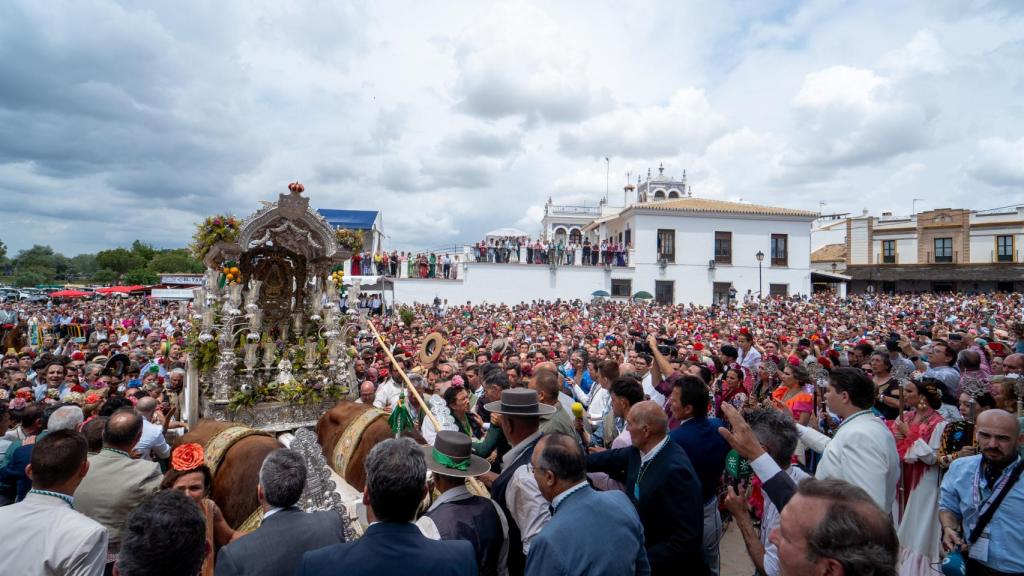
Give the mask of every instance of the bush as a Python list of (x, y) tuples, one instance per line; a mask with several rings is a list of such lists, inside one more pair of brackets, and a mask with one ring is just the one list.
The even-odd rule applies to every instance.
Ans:
[(399, 312), (399, 315), (401, 320), (406, 327), (409, 327), (415, 318), (415, 313), (410, 307), (402, 306)]
[(21, 272), (14, 276), (14, 284), (19, 287), (30, 287), (45, 283), (47, 280), (46, 276), (39, 272), (35, 271), (24, 271), (26, 272)]

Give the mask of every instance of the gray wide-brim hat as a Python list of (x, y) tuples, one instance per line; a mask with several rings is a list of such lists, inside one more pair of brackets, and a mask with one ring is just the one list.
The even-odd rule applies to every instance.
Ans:
[(521, 388), (502, 390), (501, 401), (487, 403), (484, 407), (488, 412), (513, 416), (542, 416), (555, 413), (556, 407), (540, 403), (536, 390)]
[(471, 438), (464, 433), (445, 430), (438, 432), (433, 446), (427, 445), (422, 447), (428, 469), (437, 474), (462, 478), (479, 476), (490, 471), (490, 465), (485, 459), (472, 454)]

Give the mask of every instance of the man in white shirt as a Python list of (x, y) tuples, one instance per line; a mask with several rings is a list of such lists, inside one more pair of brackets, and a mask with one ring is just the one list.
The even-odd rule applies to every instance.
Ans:
[(8, 552), (3, 558), (3, 573), (28, 576), (60, 574), (70, 576), (100, 576), (104, 571), (108, 545), (107, 533), (102, 525), (73, 509), (75, 491), (88, 472), (87, 443), (83, 435), (72, 430), (59, 430), (46, 435), (35, 444), (27, 471), (33, 482), (33, 487), (24, 500), (16, 504), (0, 508), (0, 541)]
[(161, 460), (169, 458), (171, 450), (164, 435), (163, 427), (153, 422), (153, 416), (159, 404), (157, 400), (149, 395), (140, 399), (135, 407), (143, 419), (143, 425), (142, 436), (134, 448), (134, 452), (138, 453), (141, 459), (149, 460), (154, 453)]

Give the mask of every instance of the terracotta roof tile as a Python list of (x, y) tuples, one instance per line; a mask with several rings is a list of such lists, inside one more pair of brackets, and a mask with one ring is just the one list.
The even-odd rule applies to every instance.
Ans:
[(710, 212), (763, 215), (789, 216), (815, 218), (819, 215), (811, 211), (799, 210), (728, 201), (699, 198), (680, 198), (668, 200), (634, 204), (633, 208), (642, 209), (695, 212)]
[(825, 245), (811, 253), (810, 258), (810, 262), (822, 262), (845, 261), (846, 257), (846, 247), (844, 243), (838, 243)]

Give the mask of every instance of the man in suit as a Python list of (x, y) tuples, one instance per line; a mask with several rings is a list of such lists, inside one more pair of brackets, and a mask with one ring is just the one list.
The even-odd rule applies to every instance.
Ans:
[(86, 441), (82, 435), (72, 430), (53, 431), (34, 445), (28, 471), (34, 485), (24, 500), (16, 504), (0, 508), (0, 541), (5, 551), (2, 562), (2, 573), (30, 576), (37, 575), (63, 574), (70, 576), (97, 576), (103, 572), (106, 561), (107, 533), (103, 526), (73, 509), (76, 490), (89, 470)]
[(632, 447), (593, 453), (587, 457), (587, 469), (625, 478), (626, 491), (636, 507), (644, 529), (646, 548), (652, 574), (676, 574), (687, 567), (693, 567), (690, 574), (707, 574), (703, 559), (703, 507), (701, 499), (701, 484), (685, 451), (668, 437), (667, 417), (663, 409), (652, 400), (635, 404), (627, 418), (627, 426), (631, 434)]
[(366, 460), (366, 486), (362, 495), (370, 524), (362, 538), (352, 542), (333, 545), (303, 554), (296, 576), (332, 575), (342, 573), (348, 576), (406, 576), (411, 572), (443, 576), (474, 576), (478, 573), (473, 545), (463, 540), (435, 541), (424, 536), (413, 522), (420, 503), (427, 493), (426, 466), (421, 449), (410, 438), (387, 439), (372, 449)]
[(711, 573), (717, 576), (720, 564), (719, 543), (721, 536), (722, 522), (719, 510), (717, 492), (730, 447), (717, 431), (724, 424), (716, 418), (707, 418), (709, 395), (708, 387), (701, 378), (691, 375), (682, 375), (669, 378), (672, 385), (670, 397), (671, 416), (680, 422), (679, 426), (670, 433), (670, 438), (682, 447), (688, 456), (701, 483), (704, 520), (703, 546), (705, 559)]
[(304, 490), (307, 474), (305, 462), (298, 452), (283, 448), (268, 454), (260, 469), (257, 495), (263, 511), (262, 523), (258, 529), (228, 544), (220, 550), (215, 564), (217, 576), (267, 576), (294, 573), (305, 552), (344, 542), (344, 525), (339, 514), (332, 511), (305, 513), (296, 506)]
[[(532, 576), (552, 574), (585, 576), (594, 575), (649, 575), (650, 569), (644, 544), (644, 530), (636, 511), (629, 499), (621, 491), (596, 492), (586, 481), (586, 459), (578, 443), (571, 436), (557, 433), (542, 437), (533, 452), (532, 459), (533, 474), (544, 497), (551, 502), (553, 516), (532, 543), (527, 560), (526, 574)], [(600, 526), (601, 538), (594, 538), (589, 528)]]
[(134, 459), (129, 454), (142, 436), (143, 418), (131, 408), (122, 408), (107, 419), (103, 433), (103, 448), (99, 453), (89, 457), (90, 471), (76, 491), (76, 509), (80, 512), (102, 524), (109, 532), (108, 553), (112, 560), (107, 566), (106, 574), (112, 574), (114, 559), (119, 551), (122, 529), (130, 513), (145, 499), (159, 489), (162, 477), (158, 463)]
[[(875, 385), (860, 368), (836, 368), (831, 374), (825, 397), (828, 408), (843, 420), (832, 439), (801, 424), (796, 424), (801, 440), (812, 449), (823, 454), (815, 474), (818, 479), (838, 478), (865, 490), (882, 510), (892, 510), (896, 489), (900, 476), (900, 462), (893, 436), (882, 421), (871, 412), (875, 396)], [(723, 405), (723, 411), (730, 420), (732, 431), (720, 429), (722, 434), (739, 454), (750, 461), (752, 469), (762, 482), (764, 491), (780, 511), (796, 490), (795, 484), (763, 448), (737, 411)]]
[(490, 468), (489, 462), (480, 457), (472, 454), (472, 442), (469, 436), (460, 432), (442, 430), (438, 432), (434, 445), (422, 447), (428, 468), (432, 473), (439, 496), (417, 524), (432, 524), (443, 540), (466, 540), (474, 545), (479, 573), (483, 576), (507, 576), (508, 532), (508, 522), (498, 504), (491, 499), (471, 494), (466, 486), (466, 478), (486, 474)]

